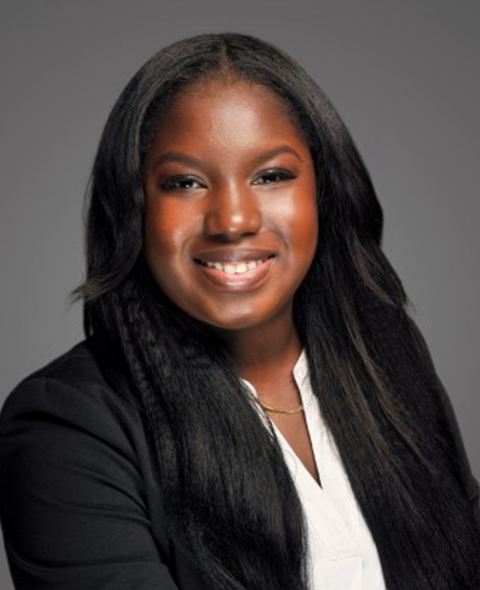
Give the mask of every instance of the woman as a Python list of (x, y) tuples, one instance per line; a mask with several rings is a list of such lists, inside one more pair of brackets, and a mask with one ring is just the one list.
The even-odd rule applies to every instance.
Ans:
[(479, 589), (480, 526), (478, 484), (471, 472), (449, 399), (435, 372), (425, 341), (407, 313), (407, 295), (381, 249), (382, 211), (367, 172), (345, 126), (315, 82), (285, 53), (254, 37), (234, 33), (201, 35), (171, 44), (152, 58), (127, 85), (107, 121), (94, 164), (87, 225), (87, 278), (74, 294), (83, 297), (86, 340), (18, 384), (3, 406), (0, 425), (1, 520), (12, 577), (17, 588), (120, 589), (378, 590)]

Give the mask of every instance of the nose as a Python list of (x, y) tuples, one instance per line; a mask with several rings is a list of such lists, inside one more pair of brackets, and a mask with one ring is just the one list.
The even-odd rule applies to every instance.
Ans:
[(243, 190), (229, 186), (217, 191), (210, 196), (204, 222), (206, 234), (210, 237), (220, 238), (228, 241), (237, 239), (246, 234), (253, 234), (258, 232), (261, 226), (262, 221), (256, 198), (247, 190)]

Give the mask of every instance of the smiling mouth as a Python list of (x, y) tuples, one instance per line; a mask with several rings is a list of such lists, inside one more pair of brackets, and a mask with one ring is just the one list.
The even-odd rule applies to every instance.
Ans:
[(270, 272), (271, 267), (275, 264), (276, 260), (275, 253), (266, 258), (259, 260), (235, 262), (206, 262), (195, 259), (196, 267), (199, 271), (202, 277), (207, 280), (209, 284), (226, 291), (247, 291), (258, 286), (266, 280)]
[(250, 272), (265, 263), (269, 259), (274, 258), (276, 254), (272, 254), (269, 256), (260, 260), (233, 262), (205, 262), (198, 259), (193, 259), (196, 263), (208, 268), (213, 269), (228, 275), (242, 275)]

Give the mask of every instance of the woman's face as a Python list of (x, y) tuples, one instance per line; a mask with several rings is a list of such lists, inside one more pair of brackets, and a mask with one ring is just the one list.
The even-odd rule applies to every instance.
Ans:
[(146, 208), (144, 250), (148, 266), (161, 289), (178, 307), (199, 320), (220, 329), (237, 330), (256, 326), (274, 319), (280, 314), (291, 314), (294, 295), (310, 267), (316, 247), (318, 231), (316, 203), (315, 171), (308, 146), (293, 126), (280, 99), (265, 87), (243, 81), (225, 82), (211, 80), (188, 88), (179, 95), (161, 121), (146, 159), (144, 186)]

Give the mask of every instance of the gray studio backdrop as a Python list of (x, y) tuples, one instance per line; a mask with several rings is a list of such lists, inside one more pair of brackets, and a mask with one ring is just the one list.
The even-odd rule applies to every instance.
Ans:
[[(385, 212), (384, 247), (416, 308), (417, 322), (426, 338), (438, 372), (452, 399), (475, 475), (480, 476), (480, 449), (478, 377), (480, 320), (477, 306), (480, 299), (478, 263), (479, 227), (480, 84), (478, 74), (480, 6), (477, 0), (384, 2), (379, 0), (316, 2), (253, 1), (141, 1), (100, 0), (96, 2), (2, 0), (0, 4), (0, 129), (1, 260), (0, 403), (19, 380), (82, 339), (81, 306), (68, 307), (68, 293), (83, 278), (82, 200), (101, 129), (119, 93), (136, 69), (159, 48), (181, 37), (204, 32), (233, 31), (255, 34), (284, 48), (308, 70), (328, 94), (346, 122), (369, 169)], [(3, 551), (0, 546), (0, 588), (12, 590)]]

